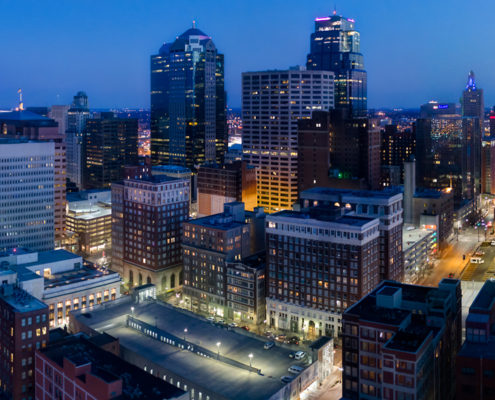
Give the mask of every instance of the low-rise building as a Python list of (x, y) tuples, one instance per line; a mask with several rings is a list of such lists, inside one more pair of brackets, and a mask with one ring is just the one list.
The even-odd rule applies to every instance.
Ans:
[(24, 249), (17, 248), (5, 253), (0, 253), (0, 262), (6, 270), (10, 271), (11, 278), (23, 289), (38, 299), (47, 304), (49, 311), (49, 326), (52, 328), (67, 325), (69, 312), (75, 309), (90, 307), (119, 298), (121, 281), (119, 274), (104, 268), (100, 268), (84, 261), (82, 257), (64, 250), (55, 250), (43, 252), (31, 252)]
[(438, 251), (437, 235), (436, 231), (430, 230), (423, 228), (418, 228), (409, 225), (404, 227), (403, 232), (404, 269), (405, 275), (404, 279), (406, 283), (414, 283), (425, 276), (427, 269), (431, 264), (435, 255)]
[(455, 395), (455, 357), (461, 346), (462, 332), (462, 298), (460, 281), (452, 279), (443, 279), (439, 284), (438, 288), (403, 284), (391, 281), (384, 281), (372, 292), (346, 310), (343, 316), (343, 398), (351, 400), (377, 398), (390, 400), (397, 399), (453, 399)]
[(102, 252), (109, 252), (111, 249), (111, 230), (112, 226), (111, 205), (111, 190), (95, 190), (86, 191), (71, 193), (67, 195), (66, 232), (76, 234), (79, 249), (83, 255), (88, 256)]

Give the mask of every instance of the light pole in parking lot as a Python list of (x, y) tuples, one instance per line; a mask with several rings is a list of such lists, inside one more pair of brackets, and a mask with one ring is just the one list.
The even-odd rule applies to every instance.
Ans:
[(132, 305), (131, 310), (131, 316), (134, 317), (134, 308)]
[(184, 341), (186, 341), (186, 337), (188, 330), (187, 328), (184, 328)]
[(219, 357), (221, 342), (217, 342), (216, 344), (218, 353), (217, 352), (217, 357)]
[(253, 355), (251, 352), (248, 356), (250, 361), (250, 367), (252, 367), (252, 361)]

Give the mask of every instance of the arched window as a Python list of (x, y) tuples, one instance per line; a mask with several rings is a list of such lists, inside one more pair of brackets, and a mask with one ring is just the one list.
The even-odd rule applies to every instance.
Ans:
[(149, 275), (147, 278), (147, 284), (151, 284), (151, 278)]
[(133, 271), (131, 270), (129, 270), (129, 283), (132, 284), (133, 284)]
[(140, 287), (143, 283), (143, 278), (141, 273), (139, 273), (139, 285)]
[(175, 274), (172, 274), (170, 278), (170, 288), (174, 288), (175, 286)]
[(166, 278), (166, 276), (163, 276), (161, 280), (161, 285), (162, 291), (165, 291), (167, 286), (166, 281), (167, 283)]

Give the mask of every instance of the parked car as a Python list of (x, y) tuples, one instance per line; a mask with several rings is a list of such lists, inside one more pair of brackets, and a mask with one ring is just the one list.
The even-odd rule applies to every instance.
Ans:
[(293, 357), (297, 360), (300, 360), (304, 358), (306, 355), (307, 354), (303, 351), (299, 351), (295, 353), (295, 357)]
[(275, 343), (271, 341), (270, 342), (266, 342), (264, 345), (264, 349), (266, 350), (270, 349), (275, 346)]
[(290, 352), (289, 354), (289, 358), (293, 359), (295, 356), (295, 352)]
[(283, 383), (287, 383), (291, 382), (294, 378), (294, 377), (287, 376), (283, 376), (282, 375), (281, 380)]
[(280, 342), (284, 342), (286, 339), (287, 338), (286, 335), (279, 335), (275, 337), (275, 341), (276, 340)]
[(452, 272), (448, 274), (448, 278), (454, 278), (454, 272), (453, 274)]
[(217, 321), (219, 324), (225, 325), (225, 321), (222, 319), (221, 319)]
[(495, 246), (495, 241), (492, 241), (491, 244), (491, 246)]
[(471, 257), (470, 260), (471, 263), (476, 264), (480, 264), (484, 263), (484, 259), (483, 259), (480, 257)]
[(231, 324), (230, 322), (228, 326), (231, 328), (236, 328), (238, 326), (237, 323), (233, 322)]
[(294, 365), (288, 368), (288, 372), (298, 375), (299, 374), (304, 370), (304, 368), (296, 365)]
[(274, 336), (272, 332), (268, 331), (264, 332), (264, 335), (269, 338), (274, 338)]
[(212, 316), (208, 316), (210, 317), (207, 317), (207, 320), (210, 322), (214, 322), (215, 320), (216, 319)]
[(289, 343), (292, 344), (299, 345), (299, 343), (300, 339), (296, 336), (294, 336), (289, 338)]
[(247, 326), (241, 326), (241, 329), (243, 329), (247, 331), (250, 331), (250, 328)]

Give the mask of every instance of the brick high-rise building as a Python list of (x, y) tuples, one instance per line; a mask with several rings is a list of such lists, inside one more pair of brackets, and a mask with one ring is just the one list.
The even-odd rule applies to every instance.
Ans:
[(385, 281), (371, 293), (345, 311), (343, 315), (343, 398), (352, 400), (376, 398), (389, 400), (402, 399), (453, 399), (455, 394), (455, 357), (461, 345), (462, 320), (461, 287), (459, 280), (444, 279), (439, 283), (438, 288), (403, 284), (391, 281)]
[(314, 188), (300, 193), (300, 207), (305, 208), (319, 206), (332, 206), (338, 204), (354, 215), (364, 217), (378, 218), (380, 222), (379, 230), (380, 234), (379, 247), (380, 280), (387, 279), (402, 281), (404, 276), (404, 272), (402, 248), (403, 206), (403, 194), (396, 190), (372, 191), (364, 191), (344, 190), (328, 188)]
[(315, 110), (326, 111), (334, 107), (334, 74), (328, 71), (307, 71), (300, 68), (282, 71), (245, 72), (242, 77), (243, 93), (242, 107), (243, 133), (243, 156), (246, 161), (257, 168), (257, 179), (258, 205), (270, 212), (291, 209), (298, 197), (298, 139), (297, 124), (299, 119), (309, 119)]
[(66, 148), (64, 135), (59, 132), (58, 123), (53, 120), (25, 110), (0, 113), (0, 130), (6, 137), (17, 138), (50, 142), (54, 143), (55, 150), (54, 159), (54, 200), (53, 204), (55, 223), (55, 240), (59, 243), (63, 236), (65, 229), (66, 191)]
[(130, 179), (112, 184), (112, 259), (114, 268), (131, 287), (148, 283), (154, 283), (158, 290), (163, 292), (175, 289), (182, 285), (182, 253), (181, 248), (182, 224), (189, 219), (189, 201), (190, 179), (171, 178), (166, 176), (153, 176), (140, 179)]
[(379, 218), (345, 215), (343, 207), (323, 208), (315, 207), (302, 212), (284, 211), (267, 216), (266, 225), (267, 249), (267, 317), (270, 326), (295, 332), (301, 332), (311, 338), (324, 335), (335, 336), (340, 332), (340, 319), (343, 311), (373, 290), (378, 284), (380, 279), (379, 256)]
[(94, 189), (106, 187), (110, 187), (111, 183), (121, 180), (124, 175), (125, 165), (138, 165), (138, 123), (137, 119), (123, 119), (115, 118), (111, 115), (103, 114), (100, 119), (90, 119), (86, 121), (85, 135), (83, 146), (84, 161), (83, 174), (83, 184), (86, 189)]
[(225, 202), (226, 203), (238, 201), (245, 203), (245, 210), (252, 210), (257, 206), (256, 183), (256, 169), (242, 161), (238, 161), (231, 164), (226, 164), (222, 166), (215, 164), (204, 165), (200, 166), (197, 177), (198, 195), (198, 201), (199, 205), (198, 210), (199, 215), (204, 216), (215, 214), (223, 212)]
[(13, 400), (34, 399), (35, 391), (34, 387), (35, 377), (34, 370), (35, 366), (34, 357), (36, 349), (44, 348), (48, 340), (48, 306), (21, 289), (15, 286), (13, 282), (4, 277), (0, 286), (0, 344), (1, 348), (0, 355), (0, 398), (3, 390)]

